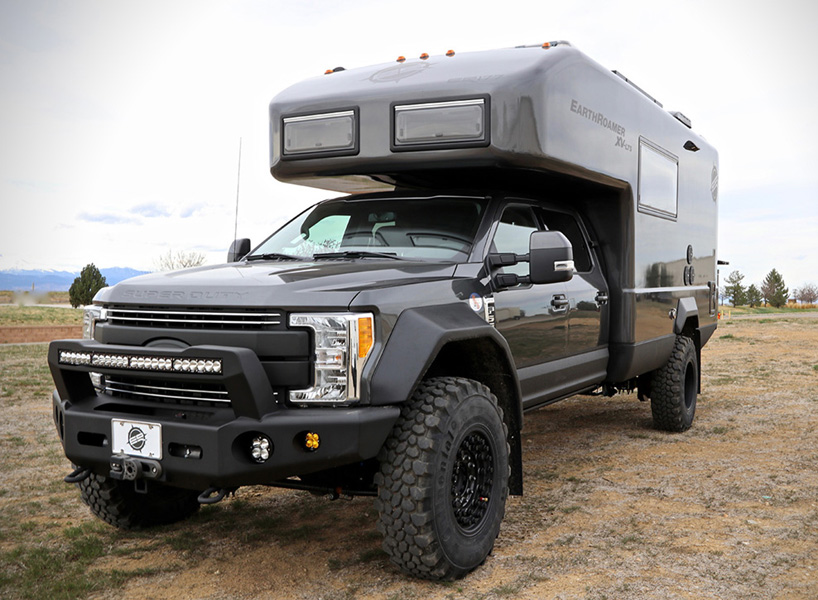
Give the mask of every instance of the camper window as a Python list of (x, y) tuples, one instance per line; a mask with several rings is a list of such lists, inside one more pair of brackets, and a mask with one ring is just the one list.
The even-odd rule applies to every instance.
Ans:
[(639, 149), (639, 169), (638, 210), (642, 212), (665, 218), (675, 219), (677, 215), (678, 165), (678, 159), (655, 145), (641, 138)]

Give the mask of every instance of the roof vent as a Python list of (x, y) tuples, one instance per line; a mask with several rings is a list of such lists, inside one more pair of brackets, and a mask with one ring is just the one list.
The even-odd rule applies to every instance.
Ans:
[(690, 119), (680, 112), (671, 111), (670, 114), (682, 123), (687, 127), (692, 129), (692, 125)]
[(660, 107), (663, 107), (662, 103), (657, 100), (618, 71), (614, 70), (612, 72), (644, 95), (651, 100)]

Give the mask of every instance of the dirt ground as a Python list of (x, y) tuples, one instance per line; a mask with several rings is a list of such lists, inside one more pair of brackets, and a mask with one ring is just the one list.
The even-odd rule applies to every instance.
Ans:
[[(661, 433), (651, 427), (650, 407), (632, 395), (575, 398), (526, 414), (524, 437), (525, 496), (509, 498), (505, 520), (493, 553), (480, 569), (460, 581), (442, 584), (413, 580), (400, 574), (381, 551), (372, 498), (332, 502), (304, 493), (255, 487), (240, 489), (236, 497), (204, 510), (186, 523), (117, 538), (119, 547), (96, 562), (94, 570), (147, 569), (150, 575), (130, 579), (122, 589), (98, 593), (93, 598), (166, 599), (472, 599), (477, 598), (568, 599), (818, 599), (818, 319), (774, 318), (723, 321), (702, 355), (702, 391), (693, 428), (684, 434)], [(20, 428), (48, 418), (47, 399), (40, 397), (21, 418)], [(77, 498), (60, 518), (74, 525), (93, 520)], [(68, 470), (63, 458), (41, 467), (57, 482)]]

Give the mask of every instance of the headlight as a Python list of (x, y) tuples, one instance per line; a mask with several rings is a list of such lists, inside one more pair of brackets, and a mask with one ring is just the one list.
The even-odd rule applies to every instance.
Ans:
[(95, 328), (96, 322), (107, 320), (106, 309), (100, 306), (92, 306), (85, 307), (83, 319), (83, 339), (94, 339)]
[(289, 321), (290, 327), (309, 327), (315, 332), (314, 385), (307, 389), (290, 391), (289, 398), (292, 403), (313, 403), (320, 402), (341, 403), (358, 400), (360, 396), (361, 372), (374, 343), (374, 316), (369, 313), (306, 313), (308, 314), (290, 314)]
[[(85, 308), (83, 318), (83, 339), (94, 339), (96, 322), (107, 320), (106, 309), (100, 306), (91, 305)], [(102, 390), (105, 387), (104, 376), (96, 372), (91, 372), (90, 375), (93, 386), (98, 390)]]

